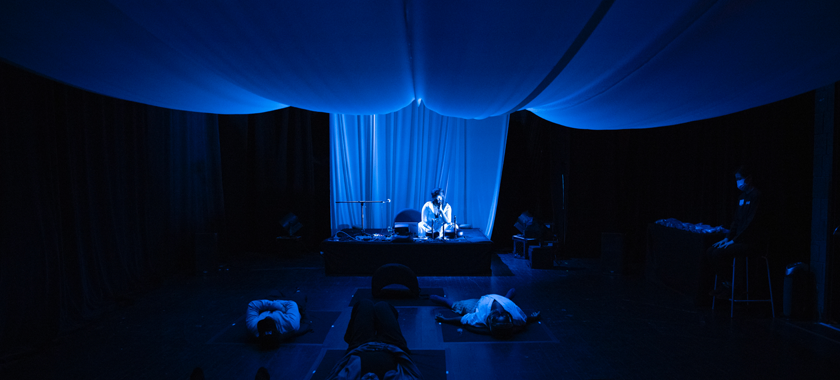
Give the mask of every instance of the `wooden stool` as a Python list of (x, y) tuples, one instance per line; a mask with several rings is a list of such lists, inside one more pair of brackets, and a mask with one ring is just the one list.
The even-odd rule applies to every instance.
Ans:
[(517, 234), (512, 237), (514, 247), (512, 252), (517, 256), (523, 258), (528, 258), (529, 246), (535, 245), (537, 246), (540, 244), (536, 238), (527, 238), (520, 234)]
[[(746, 277), (745, 279), (746, 299), (736, 299), (735, 295), (736, 281), (735, 283), (736, 273), (736, 265), (739, 258), (734, 256), (732, 266), (732, 276), (731, 291), (727, 298), (730, 302), (730, 318), (734, 317), (734, 304), (737, 302), (769, 302), (771, 305), (771, 309), (772, 317), (775, 318), (775, 313), (769, 267), (769, 262), (766, 256), (760, 256), (764, 261), (766, 267), (768, 284), (769, 299), (749, 299), (749, 256), (744, 256), (745, 266), (744, 264)], [(717, 298), (721, 298), (726, 299), (727, 295), (721, 295), (719, 296), (713, 296), (712, 310), (714, 310), (715, 302)], [(715, 289), (717, 289), (718, 276), (716, 274), (715, 279)]]

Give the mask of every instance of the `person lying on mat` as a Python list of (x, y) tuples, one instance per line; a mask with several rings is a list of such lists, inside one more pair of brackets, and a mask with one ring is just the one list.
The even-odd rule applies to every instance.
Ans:
[(440, 237), (440, 232), (445, 229), (448, 225), (452, 223), (452, 210), (450, 205), (445, 202), (445, 193), (441, 188), (437, 188), (431, 191), (432, 200), (426, 202), (422, 208), (421, 213), (421, 220), (418, 224), (418, 229), (424, 233), (435, 233), (437, 237)]
[(481, 334), (491, 335), (498, 338), (507, 338), (524, 329), (526, 325), (539, 320), (540, 312), (535, 312), (528, 316), (511, 300), (515, 295), (515, 289), (511, 288), (504, 296), (493, 294), (484, 295), (479, 299), (471, 299), (454, 302), (436, 295), (431, 295), (430, 300), (446, 306), (460, 316), (448, 318), (444, 317), (439, 312), (435, 316), (435, 320), (439, 322), (463, 326), (469, 331)]
[(250, 334), (253, 334), (259, 341), (262, 346), (269, 348), (277, 345), (282, 341), (310, 332), (312, 328), (301, 329), (301, 315), (297, 303), (289, 300), (270, 300), (265, 299), (251, 301), (248, 306), (246, 317), (246, 326)]
[(380, 301), (375, 304), (370, 299), (364, 299), (359, 301), (354, 305), (344, 339), (349, 344), (346, 353), (333, 367), (327, 379), (403, 380), (422, 379), (421, 373), (410, 357), (410, 352), (397, 320), (398, 312), (392, 305), (384, 301)]

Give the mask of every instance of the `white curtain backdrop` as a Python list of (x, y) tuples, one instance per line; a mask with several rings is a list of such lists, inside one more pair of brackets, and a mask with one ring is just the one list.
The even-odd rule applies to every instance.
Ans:
[(386, 201), (386, 203), (370, 203), (366, 205), (364, 228), (387, 228), (399, 211), (409, 208), (420, 210), (423, 204), (431, 198), (430, 191), (437, 187), (442, 188), (459, 224), (469, 224), (479, 229), (487, 236), (491, 236), (499, 191), (508, 125), (508, 115), (478, 120), (472, 120), (443, 116), (429, 110), (420, 102), (414, 102), (398, 112), (381, 115), (353, 115), (331, 114), (331, 227), (334, 234), (342, 228), (362, 227), (362, 209), (358, 203), (335, 203), (339, 201)]

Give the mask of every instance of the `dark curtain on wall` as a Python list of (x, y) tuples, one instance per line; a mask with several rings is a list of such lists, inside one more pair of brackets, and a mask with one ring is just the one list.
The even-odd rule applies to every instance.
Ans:
[(519, 111), (510, 116), (499, 198), (492, 239), (497, 247), (510, 247), (512, 243), (512, 235), (520, 233), (514, 225), (521, 213), (528, 211), (537, 221), (551, 224), (553, 233), (561, 240), (565, 237), (566, 207), (564, 200), (564, 185), (568, 178), (570, 153), (569, 137), (572, 130), (542, 119), (527, 111)]
[[(6, 65), (0, 65), (0, 144), (2, 148), (0, 234), (0, 353), (4, 356), (38, 346), (63, 329), (71, 329), (114, 305), (122, 297), (137, 291), (178, 270), (192, 270), (195, 233), (217, 232), (226, 252), (276, 250), (279, 218), (289, 211), (297, 215), (304, 226), (300, 232), (310, 249), (329, 234), (329, 115), (290, 108), (263, 114), (220, 116), (166, 110), (108, 98), (74, 89)], [(592, 131), (571, 129), (550, 123), (524, 111), (511, 115), (493, 241), (508, 247), (517, 215), (526, 210), (558, 226), (567, 219), (566, 254), (578, 257), (598, 257), (601, 231), (626, 234), (628, 261), (643, 262), (645, 227), (658, 219), (672, 217), (688, 222), (729, 225), (737, 193), (731, 171), (742, 162), (751, 163), (758, 172), (760, 185), (773, 209), (775, 266), (794, 261), (807, 261), (809, 253), (812, 160), (813, 92), (769, 105), (718, 118), (665, 128), (623, 131)]]
[[(221, 116), (170, 110), (119, 100), (79, 90), (0, 63), (0, 145), (2, 149), (0, 275), (0, 357), (33, 349), (65, 330), (70, 330), (173, 274), (194, 272), (198, 259), (197, 239), (206, 239), (205, 233), (216, 233), (218, 245), (210, 244), (222, 257), (244, 251), (275, 251), (279, 248), (311, 249), (329, 235), (329, 115), (291, 108), (261, 114)], [(279, 233), (279, 218), (291, 211), (304, 226), (298, 234), (303, 237), (297, 246), (281, 246), (275, 240)]]
[[(742, 163), (753, 167), (758, 187), (762, 190), (771, 247), (771, 265), (781, 268), (789, 262), (807, 261), (809, 256), (813, 147), (814, 93), (810, 92), (786, 100), (726, 116), (674, 126), (641, 130), (601, 131), (571, 129), (547, 122), (527, 112), (511, 115), (509, 136), (501, 186), (495, 243), (510, 246), (515, 219), (523, 210), (530, 210), (538, 218), (559, 223), (567, 219), (566, 252), (573, 257), (599, 257), (601, 232), (623, 233), (625, 237), (625, 260), (632, 265), (644, 265), (645, 233), (648, 224), (664, 218), (675, 218), (686, 222), (730, 226), (739, 192), (735, 186), (734, 171)], [(560, 179), (561, 174), (565, 180), (567, 218), (562, 216)]]
[(190, 268), (195, 233), (221, 231), (224, 225), (218, 128), (215, 115), (166, 110), (87, 93), (3, 64), (0, 68), (0, 122), (2, 223), (0, 245), (0, 337), (3, 357), (37, 347), (63, 330), (74, 329), (136, 291), (152, 285), (173, 272)]
[[(329, 114), (313, 112), (291, 107), (266, 113), (250, 115), (219, 115), (227, 227), (226, 250), (233, 253), (240, 251), (288, 253), (303, 249), (313, 250), (321, 240), (330, 237), (329, 152)], [(280, 219), (288, 213), (294, 214), (303, 226), (296, 235), (301, 236), (301, 244), (275, 239), (281, 234)]]

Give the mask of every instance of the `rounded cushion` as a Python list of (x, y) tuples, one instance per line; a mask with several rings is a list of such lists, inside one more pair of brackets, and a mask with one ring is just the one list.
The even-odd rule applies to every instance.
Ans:
[(378, 298), (382, 293), (382, 289), (390, 285), (401, 285), (406, 287), (411, 295), (416, 298), (420, 295), (419, 283), (415, 274), (410, 268), (404, 265), (392, 263), (393, 264), (386, 264), (378, 268), (374, 273), (372, 278), (371, 289), (373, 297)]

